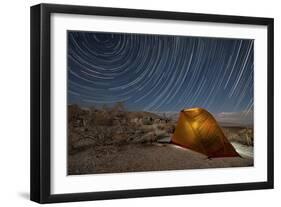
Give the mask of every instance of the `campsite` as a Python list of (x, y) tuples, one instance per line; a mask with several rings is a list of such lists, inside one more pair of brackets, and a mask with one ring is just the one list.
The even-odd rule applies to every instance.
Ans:
[(253, 166), (253, 129), (245, 126), (231, 126), (221, 127), (214, 117), (207, 111), (201, 108), (185, 109), (179, 112), (178, 116), (141, 111), (127, 111), (122, 103), (118, 103), (111, 107), (94, 108), (94, 107), (82, 108), (76, 105), (68, 105), (68, 175), (106, 173), (137, 172), (148, 171), (171, 170), (200, 169), (211, 168), (236, 167), (246, 167)]
[(69, 175), (175, 170), (247, 167), (254, 166), (254, 105), (253, 74), (254, 40), (249, 39), (153, 34), (83, 31), (68, 31), (67, 70), (67, 171)]

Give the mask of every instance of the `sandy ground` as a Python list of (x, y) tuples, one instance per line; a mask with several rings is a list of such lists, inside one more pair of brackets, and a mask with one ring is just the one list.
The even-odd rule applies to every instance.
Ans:
[(164, 143), (154, 143), (150, 144), (132, 144), (117, 146), (112, 145), (89, 148), (71, 155), (68, 158), (68, 175), (81, 174), (108, 173), (128, 172), (145, 171), (176, 170), (211, 168), (234, 167), (242, 167), (253, 166), (253, 159), (250, 152), (241, 145), (237, 144), (234, 145), (236, 149), (242, 157), (217, 158), (209, 159), (204, 155), (172, 144)]

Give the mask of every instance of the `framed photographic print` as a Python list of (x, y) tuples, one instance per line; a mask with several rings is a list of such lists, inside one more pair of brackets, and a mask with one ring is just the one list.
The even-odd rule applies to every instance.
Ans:
[(273, 19), (267, 18), (218, 15), (110, 8), (46, 4), (31, 6), (31, 200), (42, 203), (94, 200), (231, 191), (273, 188)]

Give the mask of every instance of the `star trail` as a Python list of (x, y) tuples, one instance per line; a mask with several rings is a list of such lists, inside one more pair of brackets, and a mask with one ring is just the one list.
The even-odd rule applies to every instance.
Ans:
[(104, 105), (112, 106), (117, 102), (122, 102), (128, 110), (137, 111), (178, 112), (184, 108), (197, 107), (202, 107), (213, 113), (230, 112), (248, 112), (253, 110), (254, 40), (246, 39), (213, 38), (201, 37), (135, 34), (92, 32), (68, 31), (67, 65), (68, 81), (68, 103), (83, 106), (93, 106), (100, 107)]

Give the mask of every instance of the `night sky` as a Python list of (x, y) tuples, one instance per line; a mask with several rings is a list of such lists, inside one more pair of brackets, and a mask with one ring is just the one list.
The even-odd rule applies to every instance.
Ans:
[(68, 104), (77, 104), (81, 106), (93, 106), (100, 107), (105, 104), (110, 107), (117, 102), (123, 102), (127, 110), (138, 111), (177, 112), (184, 108), (197, 107), (202, 107), (215, 114), (253, 111), (253, 74), (254, 40), (179, 36), (135, 34), (68, 31)]

